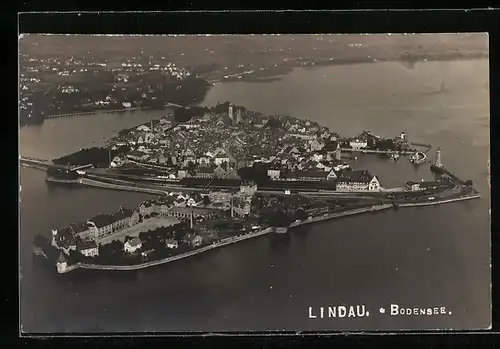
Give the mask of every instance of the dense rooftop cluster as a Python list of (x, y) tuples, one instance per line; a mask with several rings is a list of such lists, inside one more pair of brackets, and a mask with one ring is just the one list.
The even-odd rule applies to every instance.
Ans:
[[(240, 178), (244, 180), (256, 179), (244, 176), (244, 169), (257, 168), (264, 172), (263, 176), (270, 180), (293, 181), (327, 181), (336, 179), (339, 173), (344, 172), (350, 167), (341, 160), (341, 147), (356, 147), (372, 134), (366, 131), (357, 137), (342, 139), (337, 134), (314, 122), (281, 115), (267, 116), (226, 102), (210, 109), (206, 109), (204, 114), (184, 122), (178, 123), (171, 117), (165, 117), (158, 121), (153, 121), (122, 133), (111, 142), (116, 146), (128, 146), (130, 151), (113, 159), (111, 166), (117, 168), (139, 165), (164, 170), (163, 177), (173, 180), (188, 178)], [(346, 172), (343, 177), (350, 175)]]

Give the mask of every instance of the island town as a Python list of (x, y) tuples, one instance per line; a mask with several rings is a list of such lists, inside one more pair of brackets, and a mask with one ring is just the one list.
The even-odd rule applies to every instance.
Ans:
[[(461, 179), (443, 165), (440, 147), (430, 156), (431, 145), (412, 142), (405, 131), (391, 138), (383, 138), (366, 129), (353, 137), (344, 137), (315, 122), (282, 115), (265, 115), (227, 102), (211, 107), (178, 107), (173, 113), (130, 129), (122, 130), (103, 147), (86, 149), (51, 161), (20, 157), (21, 165), (46, 170), (47, 185), (70, 185), (149, 193), (157, 196), (131, 208), (121, 207), (49, 232), (41, 232), (34, 239), (33, 252), (62, 274), (76, 269), (133, 270), (170, 262), (219, 247), (270, 233), (285, 234), (298, 226), (357, 214), (409, 207), (435, 205), (481, 197), (470, 180)], [(409, 181), (402, 187), (387, 188), (376, 174), (356, 166), (356, 159), (362, 154), (381, 157), (382, 161), (409, 161), (415, 166), (428, 166), (435, 175), (434, 180)]]

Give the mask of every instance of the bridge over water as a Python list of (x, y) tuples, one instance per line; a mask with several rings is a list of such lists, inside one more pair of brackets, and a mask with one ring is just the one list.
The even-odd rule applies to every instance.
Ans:
[(34, 158), (20, 156), (19, 160), (21, 165), (28, 167), (31, 167), (39, 169), (46, 170), (50, 168), (74, 171), (80, 170), (93, 167), (91, 164), (87, 165), (69, 166), (65, 165), (61, 165), (55, 164), (49, 160)]

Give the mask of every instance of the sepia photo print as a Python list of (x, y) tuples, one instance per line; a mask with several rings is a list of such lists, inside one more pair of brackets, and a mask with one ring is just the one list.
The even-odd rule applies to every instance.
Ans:
[(488, 34), (484, 33), (317, 35), (19, 35), (20, 323), (22, 334), (145, 332), (343, 331), (458, 330), (491, 328), (490, 212), (489, 161), (490, 135)]

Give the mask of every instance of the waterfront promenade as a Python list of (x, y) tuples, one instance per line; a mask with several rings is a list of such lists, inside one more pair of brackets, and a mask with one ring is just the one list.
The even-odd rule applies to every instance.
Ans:
[(129, 111), (146, 110), (149, 108), (145, 107), (130, 107), (132, 108), (110, 109), (98, 109), (94, 111), (80, 112), (68, 113), (56, 114), (48, 115), (44, 116), (44, 119), (51, 119), (64, 117), (75, 116), (94, 115), (100, 113), (107, 113), (124, 112)]

